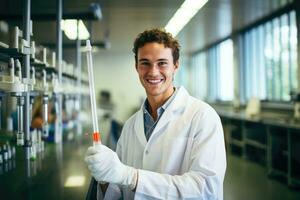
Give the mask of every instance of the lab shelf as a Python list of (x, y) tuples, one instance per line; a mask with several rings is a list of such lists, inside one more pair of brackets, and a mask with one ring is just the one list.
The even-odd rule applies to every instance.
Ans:
[(30, 62), (30, 64), (35, 67), (40, 68), (45, 68), (46, 66), (46, 64), (41, 61), (37, 59), (32, 59), (31, 57)]
[(231, 139), (230, 142), (232, 144), (237, 146), (242, 147), (244, 146), (244, 142), (243, 142), (240, 140), (235, 139)]
[(20, 53), (18, 50), (19, 49), (13, 48), (1, 48), (0, 46), (0, 54), (6, 55), (10, 57), (17, 58), (22, 58), (25, 54)]
[(0, 41), (0, 48), (9, 48), (9, 45), (4, 42)]
[(248, 145), (252, 146), (256, 148), (263, 149), (261, 150), (266, 150), (267, 146), (266, 148), (266, 144), (261, 143), (257, 141), (250, 139), (245, 139), (245, 144)]
[(272, 171), (269, 171), (269, 172), (268, 176), (272, 178), (288, 178), (288, 176), (286, 172), (287, 171), (283, 171), (278, 169), (272, 169)]
[(6, 54), (0, 53), (0, 60), (3, 61), (8, 62), (10, 58), (10, 56)]
[(241, 140), (243, 139), (242, 136), (242, 125), (241, 121), (236, 120), (232, 120), (231, 123), (231, 137), (237, 139), (237, 140)]
[(218, 112), (221, 117), (224, 129), (226, 145), (228, 151), (234, 154), (250, 160), (259, 164), (263, 164), (267, 167), (268, 175), (271, 178), (282, 180), (290, 186), (300, 185), (300, 155), (299, 151), (300, 147), (300, 125), (299, 120), (292, 118), (285, 118), (281, 116), (275, 116), (271, 115), (268, 117), (263, 116), (258, 116), (254, 119), (247, 118), (245, 114), (241, 112), (225, 111)]
[(248, 120), (243, 123), (243, 131), (245, 147), (244, 148), (244, 157), (252, 161), (254, 161), (265, 166), (266, 162), (266, 134), (267, 136), (266, 131), (264, 125), (255, 121), (256, 122)]
[(225, 136), (226, 146), (228, 150), (229, 151), (234, 154), (241, 155), (242, 155), (242, 149), (244, 145), (243, 140), (242, 142), (241, 126), (241, 122), (237, 120), (225, 118), (221, 118), (224, 125), (224, 130)]
[[(290, 175), (292, 180), (300, 185), (300, 155), (299, 151), (300, 147), (300, 131), (295, 130), (291, 130), (290, 133), (290, 138), (291, 136), (290, 143), (290, 163), (291, 161), (290, 167), (290, 171), (291, 169)], [(297, 181), (298, 179), (298, 183)]]
[(77, 80), (77, 77), (66, 73), (62, 73), (62, 76), (66, 77), (72, 80)]
[(261, 148), (257, 148), (257, 146), (253, 145), (246, 144), (245, 147), (245, 153), (244, 157), (251, 161), (255, 162), (264, 166), (266, 165), (266, 149)]
[(36, 72), (42, 72), (43, 70), (47, 70), (46, 71), (48, 74), (51, 73), (57, 74), (58, 73), (56, 69), (53, 67), (47, 67), (44, 65), (34, 65)]
[(46, 72), (53, 73), (57, 74), (58, 73), (56, 69), (54, 67), (50, 66), (46, 67), (45, 68)]
[(299, 188), (300, 186), (300, 179), (292, 178), (290, 180), (289, 186), (291, 187), (295, 187)]
[(261, 148), (259, 147), (266, 145), (267, 137), (266, 130), (265, 126), (261, 123), (245, 122), (245, 126), (244, 124), (245, 130), (245, 138), (248, 142), (252, 143), (250, 142), (257, 142), (253, 145), (257, 144), (261, 144), (262, 145), (257, 147)]
[(287, 130), (281, 127), (275, 126), (273, 126), (269, 128), (270, 134), (270, 141), (271, 147), (270, 146), (271, 155), (271, 164), (270, 166), (272, 170), (275, 169), (282, 171), (287, 172), (288, 168), (287, 160), (288, 162), (287, 153)]

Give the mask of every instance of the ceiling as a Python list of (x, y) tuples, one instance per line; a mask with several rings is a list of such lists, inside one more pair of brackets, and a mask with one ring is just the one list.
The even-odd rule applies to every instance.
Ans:
[[(156, 27), (164, 27), (177, 8), (182, 4), (183, 0), (86, 0), (64, 0), (63, 7), (63, 12), (82, 12), (88, 10), (90, 3), (95, 2), (100, 4), (102, 9), (103, 19), (100, 21), (85, 22), (88, 27), (90, 27), (92, 34), (92, 40), (97, 41), (102, 41), (107, 35), (111, 44), (111, 48), (109, 51), (117, 53), (127, 52), (131, 50), (133, 40), (137, 34), (147, 28)], [(264, 16), (283, 5), (286, 0), (210, 0), (180, 33), (178, 37), (183, 47), (184, 51), (191, 52), (195, 51), (211, 43), (227, 36), (234, 30), (236, 30)], [(55, 43), (56, 37), (55, 21), (34, 21), (33, 26), (34, 39), (40, 43)], [(44, 14), (55, 13), (56, 9), (56, 0), (32, 0), (32, 14)], [(22, 5), (21, 0), (2, 0), (1, 5), (0, 12), (9, 15), (13, 15), (22, 12)], [(22, 23), (14, 21), (9, 24)], [(67, 41), (66, 36), (63, 41)]]

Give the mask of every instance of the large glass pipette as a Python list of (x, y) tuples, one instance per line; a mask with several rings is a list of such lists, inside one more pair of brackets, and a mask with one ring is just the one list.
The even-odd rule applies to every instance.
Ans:
[(89, 39), (86, 42), (86, 46), (87, 64), (88, 68), (89, 84), (90, 95), (91, 105), (92, 114), (93, 124), (93, 143), (94, 145), (101, 144), (100, 134), (99, 132), (97, 116), (97, 112), (95, 94), (94, 83), (93, 70), (92, 51), (92, 47)]

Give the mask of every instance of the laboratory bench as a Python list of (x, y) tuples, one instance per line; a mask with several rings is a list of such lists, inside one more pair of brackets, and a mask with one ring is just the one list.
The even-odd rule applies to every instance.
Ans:
[[(85, 199), (87, 194), (91, 178), (87, 168), (84, 162), (84, 155), (89, 145), (91, 145), (91, 138), (88, 136), (82, 135), (74, 137), (71, 141), (66, 141), (62, 144), (46, 143), (44, 151), (37, 154), (36, 159), (26, 160), (23, 148), (21, 147), (16, 147), (16, 155), (4, 163), (0, 164), (0, 200), (23, 199), (75, 199)], [(68, 187), (66, 181), (69, 180), (75, 180)]]
[(267, 175), (271, 178), (283, 180), (289, 187), (298, 188), (300, 185), (300, 155), (299, 151), (300, 147), (300, 120), (290, 117), (282, 115), (277, 115), (269, 113), (263, 113), (258, 116), (250, 117), (246, 116), (245, 111), (236, 111), (232, 109), (225, 109), (215, 108), (221, 118), (224, 130), (227, 152), (240, 156), (245, 159), (253, 161), (267, 167)]

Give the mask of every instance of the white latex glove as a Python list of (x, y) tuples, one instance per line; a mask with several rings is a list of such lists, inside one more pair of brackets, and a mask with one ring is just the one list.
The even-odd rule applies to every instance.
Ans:
[(116, 153), (104, 145), (98, 145), (89, 147), (86, 153), (85, 160), (92, 175), (97, 181), (101, 181), (129, 186), (132, 190), (136, 187), (137, 179), (137, 169), (123, 164), (119, 159)]

